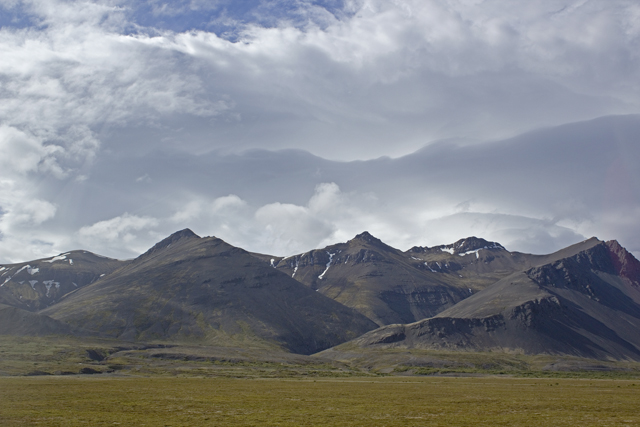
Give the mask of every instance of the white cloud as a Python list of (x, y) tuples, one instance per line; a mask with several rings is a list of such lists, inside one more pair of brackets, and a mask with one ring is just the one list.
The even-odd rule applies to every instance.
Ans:
[(0, 125), (0, 151), (2, 154), (0, 157), (0, 168), (3, 177), (7, 178), (12, 177), (21, 176), (30, 172), (35, 172), (39, 169), (46, 170), (58, 170), (54, 156), (62, 151), (61, 147), (53, 145), (45, 145), (37, 138), (27, 133), (6, 125)]
[(0, 78), (4, 80), (0, 110), (0, 120), (3, 124), (33, 135), (42, 141), (54, 141), (65, 149), (65, 160), (83, 163), (95, 155), (100, 145), (100, 136), (95, 133), (113, 126), (134, 125), (157, 126), (159, 117), (166, 114), (183, 114), (206, 117), (214, 116), (228, 108), (224, 101), (200, 95), (202, 89), (199, 77), (191, 74), (187, 60), (155, 43), (153, 37), (121, 34), (124, 24), (120, 8), (97, 3), (45, 1), (30, 3), (30, 10), (46, 24), (39, 29), (30, 28), (19, 30), (6, 27), (0, 30)]
[(58, 210), (57, 206), (48, 201), (38, 198), (29, 183), (14, 179), (0, 179), (0, 258), (11, 262), (15, 262), (38, 258), (50, 255), (54, 251), (66, 242), (64, 237), (46, 230), (47, 223), (54, 218)]
[[(361, 231), (365, 224), (370, 225), (371, 214), (364, 213), (371, 207), (372, 196), (368, 195), (363, 196), (355, 193), (344, 194), (335, 183), (323, 183), (316, 186), (314, 193), (305, 205), (275, 202), (253, 207), (236, 195), (223, 196), (210, 201), (200, 198), (195, 198), (186, 204), (177, 212), (171, 216), (171, 221), (177, 228), (188, 227), (201, 234), (217, 236), (231, 244), (255, 251), (279, 255), (288, 255), (309, 250), (326, 244), (335, 243), (331, 239), (349, 238)], [(366, 206), (360, 205), (363, 201)]]
[(442, 216), (442, 209), (433, 210), (423, 204), (412, 205), (406, 214), (401, 213), (402, 209), (382, 205), (374, 195), (355, 192), (343, 193), (335, 183), (323, 183), (316, 186), (314, 193), (305, 205), (276, 202), (253, 208), (237, 196), (231, 195), (216, 199), (212, 202), (197, 200), (187, 204), (185, 208), (172, 217), (172, 221), (182, 221), (202, 234), (210, 234), (221, 238), (231, 244), (254, 251), (276, 255), (290, 255), (348, 240), (366, 230), (394, 247), (405, 250), (415, 245), (432, 246), (453, 242), (463, 237), (476, 236), (500, 242), (511, 250), (533, 253), (548, 253), (550, 248), (561, 248), (581, 240), (585, 237), (570, 227), (562, 226), (553, 221), (525, 216), (500, 213), (484, 213), (471, 210), (476, 206), (469, 204), (467, 212), (455, 213), (456, 207)]
[(259, 208), (255, 214), (255, 218), (262, 232), (260, 240), (263, 247), (282, 253), (289, 254), (299, 251), (304, 248), (309, 248), (310, 244), (315, 246), (334, 231), (330, 222), (316, 216), (306, 207), (291, 204), (273, 203)]
[(227, 196), (215, 199), (211, 206), (211, 211), (214, 215), (227, 214), (231, 215), (238, 214), (246, 210), (247, 206), (247, 203), (237, 196), (232, 194)]
[(90, 226), (83, 227), (79, 230), (79, 234), (83, 237), (96, 238), (103, 240), (112, 241), (122, 237), (126, 241), (130, 241), (133, 237), (130, 233), (137, 231), (157, 226), (158, 222), (155, 218), (147, 217), (141, 217), (126, 213), (120, 216), (107, 220), (98, 222)]
[(3, 217), (3, 223), (7, 223), (8, 227), (15, 227), (21, 225), (38, 225), (54, 217), (57, 208), (52, 204), (46, 201), (35, 199), (37, 200), (21, 201), (12, 207)]
[(110, 255), (115, 250), (122, 254), (138, 255), (150, 247), (154, 239), (159, 240), (160, 235), (153, 232), (161, 222), (157, 219), (152, 217), (132, 215), (125, 213), (123, 215), (95, 223), (91, 225), (80, 228), (78, 232), (78, 241), (85, 245), (89, 245), (97, 253)]
[(531, 217), (494, 213), (466, 212), (444, 216), (425, 222), (422, 226), (422, 241), (421, 246), (434, 246), (447, 242), (451, 243), (463, 237), (474, 236), (499, 242), (509, 250), (528, 253), (545, 254), (550, 252), (550, 248), (563, 248), (584, 239), (584, 236), (570, 228), (561, 226), (551, 221)]

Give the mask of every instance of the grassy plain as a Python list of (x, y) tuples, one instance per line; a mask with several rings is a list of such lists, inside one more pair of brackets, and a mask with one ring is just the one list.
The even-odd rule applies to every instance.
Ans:
[(227, 426), (269, 425), (274, 426), (401, 426), (532, 425), (539, 426), (640, 425), (640, 363), (620, 361), (598, 361), (568, 357), (515, 355), (500, 353), (476, 353), (394, 350), (353, 353), (346, 347), (320, 356), (304, 356), (255, 348), (200, 347), (191, 345), (128, 343), (105, 340), (83, 340), (61, 337), (6, 337), (0, 337), (0, 425), (74, 426), (78, 425)]
[(79, 425), (198, 426), (338, 426), (478, 426), (619, 426), (640, 424), (640, 380), (531, 379), (496, 377), (393, 377), (359, 378), (277, 379), (190, 378), (76, 376), (45, 377), (0, 377), (0, 425), (75, 426)]

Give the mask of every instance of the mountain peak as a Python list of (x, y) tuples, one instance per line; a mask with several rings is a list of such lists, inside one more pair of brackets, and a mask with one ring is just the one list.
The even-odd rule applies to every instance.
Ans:
[(159, 245), (163, 243), (170, 244), (179, 240), (186, 238), (201, 238), (188, 228), (184, 229), (176, 232), (172, 234), (157, 244)]
[(368, 243), (377, 245), (384, 244), (381, 240), (377, 238), (372, 235), (367, 231), (365, 231), (357, 235), (352, 239), (348, 242), (361, 241)]
[(502, 245), (496, 242), (488, 241), (484, 239), (473, 236), (461, 239), (452, 244), (435, 246), (433, 248), (414, 246), (406, 252), (415, 253), (422, 253), (434, 250), (438, 250), (451, 253), (453, 255), (459, 255), (483, 249), (501, 249), (506, 250)]
[(484, 239), (473, 236), (467, 238), (461, 239), (450, 245), (444, 246), (449, 249), (453, 249), (453, 254), (461, 254), (474, 251), (481, 249), (505, 249), (503, 246), (496, 242), (491, 242)]
[(201, 238), (189, 229), (185, 228), (172, 234), (166, 238), (157, 243), (149, 250), (144, 254), (150, 254), (162, 249), (169, 247), (172, 244), (182, 240), (188, 239)]

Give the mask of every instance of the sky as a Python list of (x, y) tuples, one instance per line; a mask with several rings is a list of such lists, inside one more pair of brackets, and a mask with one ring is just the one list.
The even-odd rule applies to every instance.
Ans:
[(124, 1), (0, 0), (0, 263), (21, 262), (80, 248), (119, 259), (133, 258), (172, 232), (188, 227), (201, 236), (214, 235), (247, 250), (285, 256), (347, 240), (365, 229), (398, 249), (445, 244), (473, 235), (500, 242), (509, 250), (545, 254), (590, 237), (616, 240), (640, 257), (640, 149), (637, 137), (640, 133), (640, 3), (623, 0), (542, 0), (530, 3), (501, 0), (325, 0), (230, 0)]

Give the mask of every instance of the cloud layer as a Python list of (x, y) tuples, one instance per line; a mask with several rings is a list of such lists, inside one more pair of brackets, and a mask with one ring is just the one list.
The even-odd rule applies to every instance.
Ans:
[[(529, 130), (614, 114), (638, 113), (640, 6), (632, 0), (549, 0), (516, 4), (507, 0), (293, 1), (264, 2), (126, 1), (0, 0), (0, 260), (28, 259), (81, 245), (116, 256), (131, 256), (177, 226), (192, 226), (202, 233), (220, 234), (253, 250), (287, 253), (342, 239), (366, 229), (397, 245), (442, 243), (480, 231), (524, 250), (545, 251), (595, 232), (614, 238), (635, 230), (637, 177), (624, 152), (601, 166), (603, 148), (595, 142), (572, 157), (554, 154), (561, 139), (541, 134), (527, 144), (531, 152), (508, 151), (520, 140), (504, 139)], [(471, 168), (487, 156), (497, 157), (480, 180), (455, 168)], [(403, 158), (372, 160), (380, 156), (401, 157), (429, 144), (428, 149)], [(500, 152), (483, 142), (505, 140)], [(272, 153), (267, 150), (298, 149), (323, 158), (292, 151)], [(606, 131), (604, 137), (628, 140)], [(527, 237), (516, 237), (517, 231), (527, 230)], [(443, 152), (459, 160), (448, 162)]]
[[(346, 240), (365, 229), (395, 247), (407, 249), (415, 245), (435, 246), (473, 235), (503, 243), (508, 249), (545, 254), (592, 236), (617, 240), (639, 255), (640, 228), (635, 221), (640, 210), (640, 174), (635, 166), (640, 160), (640, 146), (636, 143), (640, 128), (640, 115), (603, 118), (529, 133), (512, 139), (473, 145), (448, 142), (433, 144), (406, 157), (347, 162), (330, 161), (299, 150), (268, 151), (256, 150), (239, 154), (211, 153), (199, 156), (166, 150), (134, 157), (114, 153), (96, 158), (91, 176), (84, 180), (46, 180), (34, 192), (32, 204), (18, 204), (1, 218), (7, 227), (0, 252), (8, 260), (29, 259), (29, 254), (85, 248), (110, 256), (125, 258), (135, 256), (176, 230), (188, 227), (202, 235), (214, 235), (249, 250), (277, 255), (288, 255)], [(55, 195), (55, 204), (42, 202), (51, 194)]]

